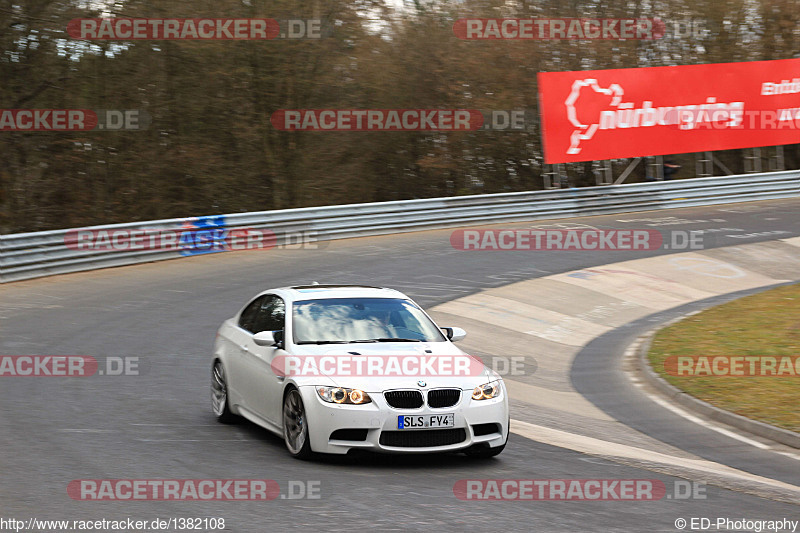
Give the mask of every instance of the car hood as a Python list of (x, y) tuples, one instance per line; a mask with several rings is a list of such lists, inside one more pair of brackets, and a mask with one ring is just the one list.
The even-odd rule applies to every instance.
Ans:
[[(319, 365), (316, 370), (308, 374), (300, 372), (292, 376), (299, 385), (330, 385), (359, 389), (373, 393), (391, 389), (448, 388), (458, 388), (469, 390), (487, 382), (500, 378), (477, 358), (470, 356), (451, 343), (399, 343), (360, 343), (336, 345), (307, 345), (295, 346), (294, 356), (304, 363), (311, 360)], [(346, 358), (350, 364), (350, 370), (345, 372), (331, 371), (331, 364), (328, 358), (328, 368), (324, 369), (320, 365), (323, 357)], [(364, 356), (368, 359), (381, 359), (381, 366), (373, 367), (375, 371), (359, 373), (355, 368), (360, 356)], [(454, 370), (456, 364), (461, 365), (461, 371)], [(366, 362), (362, 368), (368, 368)]]

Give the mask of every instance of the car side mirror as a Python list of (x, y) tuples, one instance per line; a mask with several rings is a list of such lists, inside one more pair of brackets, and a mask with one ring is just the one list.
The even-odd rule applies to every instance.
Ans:
[(443, 330), (446, 336), (450, 341), (454, 342), (462, 340), (466, 337), (466, 331), (460, 328), (456, 327), (442, 327), (441, 329)]
[(281, 348), (283, 347), (283, 330), (278, 330), (276, 331), (262, 331), (255, 334), (253, 338), (254, 343), (259, 346), (275, 346)]

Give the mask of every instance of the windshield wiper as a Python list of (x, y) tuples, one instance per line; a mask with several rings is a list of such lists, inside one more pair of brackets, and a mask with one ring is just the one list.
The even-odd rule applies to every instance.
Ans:
[(347, 344), (347, 341), (337, 340), (320, 340), (316, 341), (300, 341), (295, 344), (301, 345), (316, 344), (316, 345), (331, 344)]
[(318, 345), (329, 344), (338, 344), (361, 343), (395, 342), (424, 342), (418, 339), (400, 338), (377, 338), (375, 339), (365, 339), (345, 341), (343, 340), (329, 340), (307, 341), (300, 341), (295, 344), (304, 345), (314, 344)]
[(400, 338), (378, 338), (374, 339), (370, 339), (350, 341), (355, 343), (378, 342), (424, 342), (418, 339)]

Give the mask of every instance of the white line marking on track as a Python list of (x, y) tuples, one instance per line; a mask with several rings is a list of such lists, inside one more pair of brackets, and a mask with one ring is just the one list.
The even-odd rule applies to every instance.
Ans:
[(718, 432), (729, 437), (761, 449), (770, 449), (768, 445), (743, 436), (739, 434), (714, 425), (691, 414), (649, 393), (645, 393), (652, 401), (682, 417), (704, 427)]
[(253, 442), (252, 439), (242, 438), (244, 439), (136, 439), (137, 441), (142, 442)]
[(138, 426), (158, 426), (181, 427), (219, 427), (219, 423), (213, 424), (176, 424), (154, 423), (132, 423), (129, 425)]
[(536, 442), (571, 450), (588, 455), (614, 457), (661, 464), (681, 469), (695, 477), (712, 474), (774, 487), (800, 495), (800, 487), (784, 482), (763, 477), (722, 464), (700, 458), (696, 459), (675, 456), (649, 449), (640, 448), (556, 429), (512, 419), (510, 431), (518, 435)]
[(85, 433), (116, 433), (118, 430), (100, 429), (73, 428), (68, 428), (66, 429), (59, 429), (58, 431), (64, 432)]
[(796, 460), (800, 460), (800, 455), (794, 454), (796, 453), (782, 451), (778, 451), (776, 452)]

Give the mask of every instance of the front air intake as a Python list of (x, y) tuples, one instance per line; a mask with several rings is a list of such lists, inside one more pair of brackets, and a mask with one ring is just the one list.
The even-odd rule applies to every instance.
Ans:
[(460, 443), (465, 441), (467, 437), (466, 432), (464, 428), (456, 428), (452, 429), (418, 430), (390, 431), (382, 431), (379, 441), (381, 445), (393, 447), (408, 448), (433, 447), (446, 446)]
[(420, 391), (406, 390), (398, 390), (384, 392), (384, 397), (390, 406), (399, 409), (412, 409), (421, 407), (423, 404), (423, 397)]
[(432, 408), (444, 408), (456, 405), (461, 400), (461, 389), (435, 389), (428, 392), (428, 405)]

